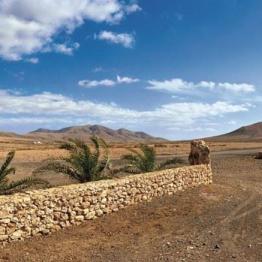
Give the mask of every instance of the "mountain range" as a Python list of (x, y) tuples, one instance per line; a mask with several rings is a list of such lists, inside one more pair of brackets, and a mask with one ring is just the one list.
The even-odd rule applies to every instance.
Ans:
[(74, 126), (56, 130), (45, 129), (41, 128), (31, 132), (26, 136), (40, 139), (61, 140), (65, 140), (71, 138), (76, 138), (81, 139), (85, 141), (89, 139), (90, 137), (94, 135), (104, 139), (108, 142), (118, 142), (122, 143), (129, 142), (161, 142), (166, 141), (162, 138), (154, 137), (150, 135), (143, 132), (135, 132), (125, 129), (119, 129), (115, 130), (99, 125), (87, 125), (83, 126)]
[[(159, 137), (155, 137), (143, 132), (136, 132), (128, 130), (123, 128), (115, 130), (99, 125), (85, 125), (83, 126), (72, 126), (57, 130), (53, 130), (41, 128), (24, 135), (18, 135), (14, 133), (10, 133), (0, 132), (0, 136), (13, 137), (21, 137), (28, 138), (36, 140), (49, 140), (54, 141), (67, 140), (70, 138), (76, 138), (81, 139), (85, 141), (89, 140), (90, 137), (94, 135), (102, 138), (108, 142), (119, 143), (138, 142), (136, 143), (151, 142), (167, 142), (167, 140)], [(231, 132), (222, 135), (205, 138), (203, 140), (212, 141), (251, 141), (262, 140), (262, 121), (257, 123), (253, 124), (239, 128)]]
[(206, 140), (219, 141), (247, 141), (262, 140), (262, 122), (257, 122), (257, 123), (241, 127), (231, 132), (221, 135), (207, 138)]

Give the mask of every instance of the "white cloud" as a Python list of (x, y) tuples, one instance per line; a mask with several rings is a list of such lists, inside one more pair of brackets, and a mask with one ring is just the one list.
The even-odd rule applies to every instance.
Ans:
[(39, 59), (35, 57), (31, 57), (33, 58), (29, 58), (25, 60), (26, 62), (34, 64), (38, 64), (39, 63)]
[(146, 88), (151, 90), (166, 91), (172, 93), (177, 93), (182, 92), (180, 93), (191, 91), (195, 89), (200, 90), (204, 88), (206, 88), (212, 91), (228, 91), (236, 93), (246, 93), (255, 92), (256, 89), (254, 85), (245, 83), (219, 83), (208, 81), (202, 81), (197, 83), (185, 81), (184, 80), (179, 78), (169, 80), (161, 81), (151, 80), (147, 82), (151, 85)]
[(78, 82), (79, 86), (86, 87), (86, 88), (90, 88), (100, 86), (113, 86), (117, 83), (114, 81), (109, 79), (106, 79), (98, 81), (96, 80), (82, 80)]
[(213, 89), (218, 85), (214, 82), (210, 81), (202, 81), (196, 84), (192, 83), (193, 86), (195, 87), (199, 87), (208, 88), (212, 90)]
[(179, 79), (173, 79), (169, 80), (161, 81), (151, 80), (147, 82), (151, 85), (147, 87), (147, 89), (154, 90), (162, 90), (170, 92), (178, 92), (190, 89), (193, 87), (193, 83), (184, 81), (185, 80)]
[(131, 48), (134, 46), (135, 40), (133, 35), (132, 34), (122, 33), (120, 34), (109, 31), (101, 31), (99, 34), (94, 36), (95, 39), (104, 40), (111, 43), (115, 44), (119, 44), (127, 48)]
[(119, 0), (66, 0), (62, 1), (46, 0), (39, 1), (31, 0), (0, 0), (0, 55), (3, 59), (16, 61), (21, 60), (23, 56), (32, 54), (40, 51), (53, 42), (53, 37), (58, 33), (64, 31), (69, 34), (73, 32), (75, 28), (81, 25), (87, 20), (91, 20), (96, 22), (117, 23), (127, 14), (138, 11), (140, 8), (133, 5), (128, 5)]
[(128, 14), (139, 11), (143, 10), (142, 9), (139, 5), (134, 3), (134, 4), (127, 5), (125, 8), (125, 10), (127, 13)]
[(127, 84), (139, 82), (139, 79), (138, 78), (134, 78), (126, 77), (117, 76), (117, 83), (125, 83)]
[(80, 44), (76, 42), (77, 43), (70, 44), (72, 45), (62, 44), (54, 44), (49, 48), (50, 49), (45, 51), (50, 51), (50, 52), (52, 51), (63, 54), (68, 55), (72, 55), (74, 51), (78, 49), (80, 46)]
[[(154, 126), (157, 122), (159, 127), (168, 128), (182, 127), (184, 128), (202, 120), (206, 120), (210, 118), (222, 117), (226, 114), (231, 113), (243, 112), (248, 111), (249, 107), (247, 104), (231, 104), (227, 102), (219, 101), (212, 103), (171, 103), (162, 105), (151, 110), (140, 111), (121, 107), (113, 103), (96, 103), (89, 100), (75, 100), (60, 94), (55, 94), (46, 92), (44, 93), (29, 95), (23, 95), (9, 92), (9, 91), (0, 90), (0, 117), (3, 125), (5, 118), (7, 124), (11, 118), (13, 123), (16, 121), (22, 123), (26, 118), (28, 123), (31, 118), (32, 123), (41, 118), (47, 121), (50, 119), (50, 124), (56, 124), (55, 119), (62, 119), (65, 123), (77, 121), (76, 119), (81, 119), (81, 121), (101, 123), (115, 123), (121, 126), (136, 125), (140, 124)], [(10, 116), (7, 119), (6, 115)]]
[(245, 83), (235, 84), (237, 83), (218, 83), (217, 86), (222, 89), (234, 92), (247, 93), (254, 92), (256, 90), (254, 85), (249, 84)]
[(92, 69), (93, 74), (94, 73), (103, 72), (104, 71), (103, 67), (96, 67)]
[(96, 80), (80, 80), (78, 83), (78, 85), (83, 87), (90, 88), (96, 87), (99, 86), (114, 86), (120, 84), (128, 84), (135, 83), (141, 81), (137, 78), (134, 78), (117, 76), (116, 80), (105, 79), (103, 80), (98, 81)]

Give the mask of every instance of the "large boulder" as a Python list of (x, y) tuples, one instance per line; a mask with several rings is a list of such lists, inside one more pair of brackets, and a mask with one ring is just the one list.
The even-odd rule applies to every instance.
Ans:
[(190, 165), (191, 165), (210, 164), (211, 160), (210, 159), (210, 151), (208, 145), (202, 140), (195, 140), (191, 142), (191, 149), (188, 160), (189, 160)]

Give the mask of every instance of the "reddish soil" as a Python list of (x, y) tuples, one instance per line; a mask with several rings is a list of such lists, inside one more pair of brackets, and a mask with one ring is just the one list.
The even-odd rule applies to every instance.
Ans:
[(0, 261), (35, 261), (115, 261), (202, 261), (261, 261), (262, 257), (262, 200), (262, 160), (254, 160), (253, 156), (245, 155), (229, 155), (213, 155), (214, 184), (193, 189), (172, 196), (155, 199), (149, 203), (144, 203), (95, 220), (87, 222), (79, 226), (75, 226), (48, 236), (35, 238), (21, 242), (9, 244), (0, 250)]

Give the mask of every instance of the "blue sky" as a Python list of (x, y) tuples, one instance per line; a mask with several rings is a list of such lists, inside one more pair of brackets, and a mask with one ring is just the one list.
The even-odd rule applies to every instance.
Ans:
[(258, 0), (163, 0), (145, 1), (91, 0), (64, 0), (59, 3), (49, 0), (38, 2), (34, 0), (0, 0), (0, 130), (24, 133), (40, 127), (56, 129), (71, 125), (100, 124), (113, 128), (126, 128), (172, 139), (187, 139), (224, 133), (250, 123), (261, 121), (262, 105), (261, 74), (262, 62), (262, 2)]

